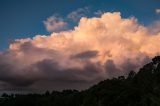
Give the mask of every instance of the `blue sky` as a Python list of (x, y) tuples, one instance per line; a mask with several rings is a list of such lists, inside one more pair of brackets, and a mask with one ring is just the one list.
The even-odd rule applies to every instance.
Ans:
[[(139, 22), (145, 25), (147, 25), (159, 19), (160, 19), (160, 15), (156, 14), (155, 10), (160, 7), (160, 0), (0, 0), (0, 49), (3, 50), (7, 48), (8, 46), (8, 42), (17, 38), (23, 38), (32, 37), (38, 34), (49, 34), (49, 33), (46, 29), (43, 22), (45, 20), (49, 17), (55, 14), (59, 14), (58, 15), (63, 18), (66, 18), (67, 15), (73, 11), (75, 11), (79, 8), (83, 8), (88, 7), (90, 11), (86, 14), (84, 14), (88, 17), (91, 17), (95, 15), (94, 13), (99, 10), (103, 11), (107, 11), (111, 12), (116, 11), (120, 11), (122, 15), (122, 17), (128, 17), (133, 16), (137, 18)], [(73, 28), (76, 23), (68, 21), (69, 23), (69, 28)]]

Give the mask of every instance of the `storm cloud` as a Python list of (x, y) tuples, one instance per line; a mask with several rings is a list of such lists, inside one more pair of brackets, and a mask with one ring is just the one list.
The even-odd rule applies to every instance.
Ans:
[[(22, 88), (45, 89), (65, 89), (69, 88), (84, 89), (97, 82), (104, 79), (116, 77), (121, 75), (125, 75), (132, 70), (137, 71), (144, 64), (150, 61), (151, 58), (160, 53), (159, 43), (160, 39), (160, 34), (159, 30), (151, 32), (152, 27), (147, 27), (139, 24), (135, 17), (126, 18), (122, 18), (120, 12), (114, 12), (112, 13), (108, 12), (101, 15), (101, 17), (94, 17), (90, 18), (82, 17), (79, 22), (78, 26), (76, 26), (71, 30), (56, 32), (54, 32), (50, 35), (36, 35), (32, 38), (19, 39), (15, 39), (15, 41), (10, 44), (8, 49), (0, 52), (0, 82), (8, 86), (0, 86), (2, 90), (7, 88), (5, 87), (18, 87)], [(158, 26), (158, 22), (154, 27)]]
[(77, 58), (81, 58), (79, 59), (86, 58), (92, 58), (97, 56), (98, 52), (99, 51), (87, 51), (80, 53), (75, 55), (75, 56), (72, 57)]

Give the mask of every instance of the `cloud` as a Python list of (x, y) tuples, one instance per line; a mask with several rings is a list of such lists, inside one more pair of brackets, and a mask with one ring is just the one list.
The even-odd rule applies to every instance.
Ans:
[(63, 18), (55, 16), (50, 16), (52, 17), (47, 18), (47, 20), (43, 22), (48, 32), (49, 31), (50, 32), (59, 31), (63, 30), (67, 28), (67, 22), (64, 21)]
[(80, 53), (75, 55), (75, 56), (72, 57), (77, 58), (81, 58), (79, 59), (88, 58), (92, 58), (97, 56), (98, 52), (96, 51), (87, 51)]
[(97, 16), (100, 16), (105, 13), (104, 11), (100, 10), (97, 11), (93, 13)]
[(74, 11), (73, 11), (69, 14), (68, 14), (67, 18), (68, 18), (76, 22), (80, 20), (81, 17), (85, 17), (88, 12), (89, 14), (89, 8), (87, 7), (83, 7), (85, 8), (80, 8)]
[(157, 14), (160, 14), (160, 9), (157, 9), (155, 10)]
[(154, 21), (151, 25), (147, 26), (149, 27), (149, 33), (155, 34), (159, 32), (160, 32), (160, 21)]
[(159, 43), (160, 39), (160, 34), (159, 30), (152, 32), (152, 29), (160, 28), (155, 25), (152, 27), (147, 27), (139, 24), (135, 17), (126, 18), (122, 18), (120, 12), (114, 12), (112, 13), (108, 12), (101, 15), (101, 17), (96, 17), (88, 18), (84, 17), (80, 19), (78, 26), (75, 26), (73, 30), (67, 30), (53, 33), (49, 35), (36, 35), (32, 38), (18, 39), (11, 43), (8, 49), (5, 51), (0, 52), (0, 81), (3, 82), (4, 87), (19, 87), (31, 89), (31, 88), (38, 89), (65, 89), (70, 88), (83, 89), (101, 80), (127, 74), (129, 71), (133, 70), (137, 71), (142, 65), (152, 60), (150, 59), (160, 53)]

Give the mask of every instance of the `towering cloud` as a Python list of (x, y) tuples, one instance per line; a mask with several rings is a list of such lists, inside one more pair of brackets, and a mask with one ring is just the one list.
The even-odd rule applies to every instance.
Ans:
[(79, 24), (72, 30), (63, 31), (59, 32), (53, 32), (50, 36), (42, 35), (37, 35), (33, 38), (21, 39), (17, 39), (12, 43), (10, 44), (9, 49), (0, 53), (0, 81), (8, 85), (9, 86), (1, 86), (1, 88), (10, 86), (15, 87), (19, 87), (41, 89), (47, 89), (45, 88), (55, 89), (76, 88), (80, 89), (85, 88), (89, 86), (94, 83), (103, 79), (115, 77), (121, 75), (126, 75), (129, 71), (133, 70), (137, 71), (139, 67), (146, 63), (154, 56), (160, 54), (159, 40), (160, 42), (160, 32), (158, 31), (151, 33), (149, 28), (139, 24), (136, 18), (132, 17), (128, 18), (122, 18), (120, 12), (114, 12), (112, 13), (108, 12), (103, 14), (102, 14), (100, 18), (95, 17), (91, 18), (81, 18)]

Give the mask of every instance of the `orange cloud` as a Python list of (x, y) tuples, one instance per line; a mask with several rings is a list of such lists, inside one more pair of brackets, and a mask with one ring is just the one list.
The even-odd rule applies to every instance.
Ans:
[[(64, 79), (69, 77), (73, 77), (72, 81), (88, 81), (94, 83), (101, 79), (109, 78), (127, 73), (131, 70), (136, 70), (145, 63), (149, 61), (149, 59), (156, 55), (160, 53), (159, 43), (160, 39), (160, 32), (158, 31), (152, 33), (150, 32), (152, 27), (146, 27), (138, 23), (135, 17), (126, 18), (122, 18), (120, 12), (114, 12), (112, 13), (108, 12), (103, 14), (99, 18), (95, 17), (90, 18), (82, 17), (78, 25), (72, 30), (63, 31), (59, 32), (53, 32), (50, 36), (40, 35), (36, 35), (35, 37), (26, 39), (17, 39), (14, 43), (10, 44), (9, 50), (7, 50), (11, 52), (6, 55), (7, 59), (13, 52), (15, 56), (9, 58), (14, 58), (13, 60), (19, 61), (20, 66), (16, 64), (16, 68), (23, 69), (30, 67), (30, 69), (34, 74), (30, 76), (36, 77), (35, 76), (39, 79), (50, 79), (54, 80), (60, 78)], [(42, 74), (45, 70), (50, 70), (50, 75), (46, 75)], [(43, 72), (39, 72), (40, 69)], [(49, 66), (50, 68), (45, 69)], [(56, 71), (53, 70), (56, 69)]]

